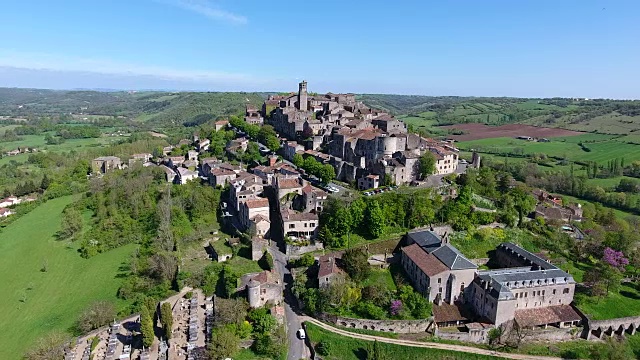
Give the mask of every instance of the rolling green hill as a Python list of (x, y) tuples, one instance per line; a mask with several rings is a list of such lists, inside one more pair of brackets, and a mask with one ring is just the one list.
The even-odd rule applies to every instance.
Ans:
[(0, 88), (0, 116), (12, 118), (26, 118), (36, 116), (58, 116), (62, 114), (84, 114), (83, 116), (99, 115), (108, 116), (119, 116), (142, 122), (148, 122), (156, 126), (178, 126), (199, 124), (218, 117), (243, 112), (246, 104), (260, 106), (268, 94), (260, 93), (198, 92), (110, 92), (88, 91), (64, 91), (24, 89)]

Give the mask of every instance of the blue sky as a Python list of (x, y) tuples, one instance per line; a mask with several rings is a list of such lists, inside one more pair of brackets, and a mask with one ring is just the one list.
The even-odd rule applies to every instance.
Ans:
[(60, 88), (91, 88), (255, 91), (295, 91), (298, 80), (307, 79), (311, 91), (387, 93), (437, 95), (640, 98), (640, 1), (513, 1), (428, 1), (336, 0), (280, 2), (249, 0), (133, 0), (79, 1), (22, 0), (3, 3), (0, 25), (0, 86)]

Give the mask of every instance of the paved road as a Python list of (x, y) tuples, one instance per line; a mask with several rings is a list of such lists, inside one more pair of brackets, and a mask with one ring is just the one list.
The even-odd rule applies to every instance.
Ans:
[(301, 315), (300, 319), (314, 324), (328, 331), (344, 336), (362, 340), (372, 341), (376, 340), (381, 342), (406, 346), (426, 348), (430, 348), (460, 352), (491, 356), (501, 358), (523, 360), (561, 360), (560, 358), (507, 353), (503, 353), (495, 351), (472, 347), (457, 345), (438, 343), (430, 343), (388, 338), (361, 334), (354, 333), (339, 329), (309, 317)]
[(268, 248), (274, 259), (275, 266), (285, 286), (284, 293), (285, 302), (284, 306), (288, 340), (288, 360), (310, 359), (310, 351), (306, 346), (304, 341), (297, 338), (297, 330), (302, 327), (302, 321), (290, 305), (295, 304), (293, 295), (290, 290), (293, 280), (289, 270), (286, 267), (287, 262), (286, 255), (282, 253), (279, 249), (273, 245)]

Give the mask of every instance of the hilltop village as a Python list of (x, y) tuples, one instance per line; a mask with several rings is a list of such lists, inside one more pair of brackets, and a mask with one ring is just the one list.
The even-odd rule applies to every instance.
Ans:
[[(636, 317), (603, 322), (590, 319), (576, 305), (574, 298), (579, 281), (542, 253), (536, 253), (506, 238), (489, 251), (490, 258), (472, 258), (452, 244), (457, 228), (475, 228), (497, 235), (512, 224), (501, 223), (491, 199), (473, 196), (455, 181), (480, 168), (480, 157), (473, 152), (469, 160), (462, 159), (454, 142), (433, 139), (409, 132), (404, 123), (388, 113), (365, 106), (352, 94), (309, 94), (304, 80), (296, 93), (269, 96), (260, 109), (248, 105), (243, 119), (218, 119), (213, 125), (216, 131), (231, 131), (236, 135), (225, 144), (225, 158), (207, 156), (212, 141), (197, 134), (155, 154), (135, 154), (125, 162), (114, 156), (98, 157), (91, 162), (92, 176), (97, 178), (122, 169), (139, 166), (161, 169), (167, 184), (186, 185), (195, 182), (221, 190), (219, 213), (221, 230), (212, 232), (205, 240), (202, 251), (210, 262), (227, 264), (243, 256), (248, 261), (266, 264), (261, 271), (242, 273), (225, 285), (225, 296), (206, 294), (203, 290), (188, 288), (155, 306), (170, 307), (159, 322), (169, 323), (170, 339), (153, 337), (150, 347), (132, 348), (131, 334), (144, 333), (140, 318), (134, 316), (82, 338), (67, 350), (66, 359), (197, 359), (202, 349), (216, 342), (218, 314), (229, 305), (227, 298), (244, 300), (251, 311), (264, 311), (285, 329), (289, 359), (309, 358), (318, 351), (305, 338), (306, 322), (341, 328), (402, 334), (421, 334), (473, 344), (520, 344), (525, 338), (553, 342), (579, 339), (598, 340), (611, 336), (633, 334), (640, 322)], [(400, 197), (408, 193), (433, 206), (436, 198), (470, 210), (464, 217), (477, 222), (462, 226), (453, 221), (419, 220), (412, 230), (372, 245), (350, 247), (350, 233), (373, 234), (378, 220), (375, 209), (381, 196)], [(510, 178), (499, 185), (532, 207), (524, 213), (516, 208), (504, 221), (537, 224), (552, 223), (573, 239), (580, 240), (586, 236), (574, 224), (583, 220), (583, 208), (539, 189), (526, 190)], [(341, 235), (335, 231), (346, 218), (358, 225)], [(255, 151), (265, 162), (245, 161), (243, 155)], [(275, 134), (256, 135), (254, 127), (272, 127)], [(347, 241), (344, 245), (329, 242), (339, 236)], [(358, 213), (355, 203), (368, 207)], [(240, 255), (239, 248), (248, 248), (248, 253)], [(348, 301), (349, 290), (358, 294)], [(372, 272), (381, 278), (369, 280)], [(249, 340), (244, 348), (256, 345)]]

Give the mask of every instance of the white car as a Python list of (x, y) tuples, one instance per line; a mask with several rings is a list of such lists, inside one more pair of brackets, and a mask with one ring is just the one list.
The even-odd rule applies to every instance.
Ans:
[(306, 334), (304, 329), (302, 328), (300, 328), (297, 332), (297, 334), (298, 338), (304, 340), (306, 338)]

